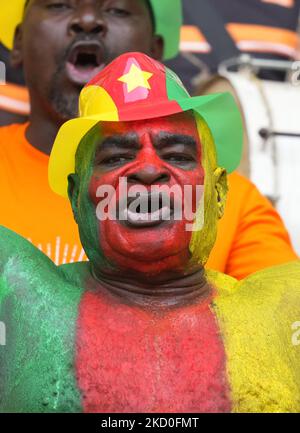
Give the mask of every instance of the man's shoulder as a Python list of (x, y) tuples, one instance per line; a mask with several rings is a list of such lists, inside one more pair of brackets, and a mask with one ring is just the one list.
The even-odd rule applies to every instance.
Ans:
[(0, 276), (2, 280), (8, 282), (9, 293), (20, 287), (22, 291), (30, 287), (42, 287), (52, 280), (59, 279), (63, 279), (63, 275), (58, 268), (49, 258), (30, 242), (10, 229), (0, 226)]
[[(59, 411), (78, 411), (79, 396), (74, 379), (74, 373), (71, 367), (74, 355), (74, 338), (76, 331), (79, 304), (81, 299), (82, 290), (67, 281), (64, 275), (54, 263), (33, 245), (10, 230), (0, 227), (0, 265), (1, 255), (6, 257), (6, 264), (0, 272), (0, 320), (4, 323), (9, 333), (7, 339), (10, 343), (0, 353), (0, 362), (2, 371), (0, 375), (1, 396), (0, 401), (0, 411), (19, 411), (40, 412), (52, 407)], [(57, 382), (62, 387), (61, 399), (58, 399), (57, 388)], [(28, 400), (27, 389), (34, 389), (33, 397)], [(36, 388), (37, 382), (44, 385)], [(20, 353), (22, 358), (20, 363)]]
[[(9, 300), (10, 305), (14, 304), (29, 311), (39, 305), (43, 305), (50, 300), (53, 305), (60, 304), (66, 300), (78, 302), (82, 290), (76, 283), (66, 276), (61, 267), (57, 266), (42, 252), (36, 247), (28, 241), (14, 232), (4, 227), (0, 226), (0, 299), (3, 307), (5, 301)], [(31, 306), (27, 303), (32, 301)]]
[(30, 242), (13, 231), (3, 226), (0, 226), (0, 277), (7, 279), (11, 282), (11, 287), (13, 287), (16, 281), (22, 276), (23, 282), (31, 280), (38, 276), (43, 274), (45, 278), (51, 275), (55, 276), (56, 268), (58, 269), (51, 260)]
[(223, 274), (219, 274), (218, 278), (213, 278), (217, 283), (217, 303), (220, 309), (224, 311), (225, 317), (229, 320), (239, 321), (247, 327), (253, 328), (261, 326), (265, 329), (269, 326), (278, 326), (290, 330), (293, 323), (300, 320), (300, 259), (289, 263), (264, 269), (255, 273), (240, 281), (224, 278)]
[(296, 260), (282, 265), (270, 267), (257, 272), (240, 281), (236, 286), (229, 302), (236, 306), (236, 313), (240, 312), (242, 322), (247, 316), (251, 330), (253, 326), (266, 330), (270, 327), (279, 331), (273, 334), (274, 338), (284, 339), (289, 342), (292, 332), (292, 324), (300, 320), (300, 260)]
[(300, 403), (299, 391), (300, 357), (297, 329), (300, 318), (300, 260), (260, 271), (246, 278), (235, 285), (234, 290), (230, 293), (216, 297), (215, 306), (228, 357), (228, 370), (235, 394), (234, 398), (237, 403), (236, 411), (249, 412), (257, 411), (258, 404), (261, 412), (288, 412), (299, 411)]
[[(239, 281), (232, 277), (217, 271), (206, 270), (207, 279), (217, 288), (217, 296), (224, 297), (240, 302), (245, 302), (250, 309), (255, 307), (256, 303), (265, 304), (268, 309), (274, 309), (284, 302), (294, 308), (299, 312), (299, 321), (300, 319), (300, 260), (296, 260), (280, 265), (269, 267), (254, 273)], [(297, 299), (298, 301), (296, 305), (292, 303)]]
[(293, 283), (298, 280), (299, 291), (300, 289), (300, 260), (296, 260), (281, 265), (267, 268), (259, 271), (251, 275), (243, 280), (242, 283), (250, 283), (255, 282), (261, 280), (265, 283), (270, 283), (268, 282), (275, 279), (277, 283), (284, 284), (289, 283), (293, 280)]
[[(276, 307), (284, 304), (289, 305), (291, 309), (295, 308), (299, 313), (299, 320), (300, 318), (300, 260), (297, 260), (280, 265), (267, 268), (259, 271), (251, 275), (240, 282), (239, 290), (242, 292), (246, 292), (248, 288), (251, 288), (251, 293), (262, 301), (267, 302)], [(295, 300), (299, 301), (294, 306), (293, 303)], [(284, 310), (278, 311), (278, 315)]]

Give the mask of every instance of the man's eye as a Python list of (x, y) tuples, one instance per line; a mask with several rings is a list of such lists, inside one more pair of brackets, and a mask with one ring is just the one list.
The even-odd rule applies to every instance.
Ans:
[(115, 157), (111, 157), (104, 159), (105, 160), (101, 161), (101, 164), (110, 165), (119, 165), (127, 163), (133, 160), (134, 158), (130, 156), (113, 156)]
[(105, 12), (110, 15), (118, 17), (126, 17), (130, 15), (130, 12), (127, 10), (120, 8), (116, 8), (116, 7), (114, 8), (107, 8)]
[(193, 162), (194, 160), (191, 156), (187, 155), (177, 154), (168, 154), (161, 157), (165, 160), (172, 163), (178, 163)]
[(46, 7), (51, 10), (60, 10), (69, 9), (70, 7), (70, 5), (66, 3), (62, 2), (51, 2), (53, 3), (49, 3)]

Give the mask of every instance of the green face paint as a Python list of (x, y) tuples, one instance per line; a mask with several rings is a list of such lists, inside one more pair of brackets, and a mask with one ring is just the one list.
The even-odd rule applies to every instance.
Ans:
[(97, 219), (95, 207), (91, 200), (89, 193), (89, 186), (91, 177), (93, 172), (95, 153), (101, 139), (101, 130), (99, 125), (95, 125), (85, 136), (82, 140), (78, 148), (76, 155), (76, 174), (70, 176), (69, 183), (69, 197), (76, 221), (79, 227), (79, 232), (82, 244), (87, 255), (91, 263), (100, 270), (103, 266), (110, 267), (102, 252), (100, 247), (99, 236), (99, 225)]

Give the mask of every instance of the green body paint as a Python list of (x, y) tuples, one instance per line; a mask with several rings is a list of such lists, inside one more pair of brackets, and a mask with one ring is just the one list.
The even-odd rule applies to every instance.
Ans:
[(44, 255), (28, 242), (14, 233), (0, 226), (0, 261), (1, 265), (0, 296), (0, 320), (6, 324), (6, 346), (0, 346), (0, 412), (77, 412), (81, 411), (80, 395), (76, 384), (74, 363), (75, 335), (78, 307), (82, 295), (83, 289), (70, 284), (66, 280), (62, 271), (58, 268)]

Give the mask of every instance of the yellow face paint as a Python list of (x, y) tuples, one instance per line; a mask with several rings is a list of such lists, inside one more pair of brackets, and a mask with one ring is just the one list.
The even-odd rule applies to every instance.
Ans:
[(204, 223), (203, 228), (197, 231), (193, 231), (192, 237), (189, 246), (193, 261), (204, 265), (208, 259), (210, 253), (215, 241), (217, 233), (217, 224), (218, 220), (223, 214), (226, 199), (227, 187), (227, 180), (225, 170), (217, 166), (216, 148), (210, 131), (205, 121), (199, 115), (195, 113), (198, 131), (201, 143), (202, 155), (202, 165), (205, 171), (204, 190), (204, 206), (199, 206), (197, 210), (197, 215), (195, 225), (200, 226), (199, 222), (203, 217), (202, 211), (204, 214)]

